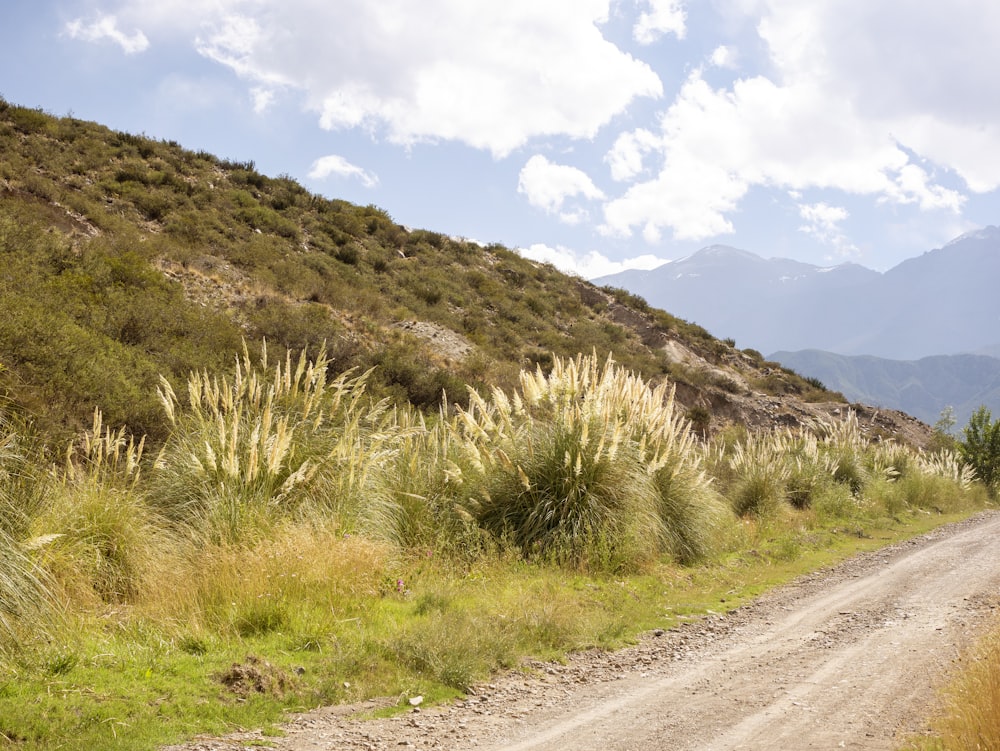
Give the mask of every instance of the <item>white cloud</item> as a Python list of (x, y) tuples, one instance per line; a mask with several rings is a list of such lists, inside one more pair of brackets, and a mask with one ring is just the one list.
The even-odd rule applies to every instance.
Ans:
[(556, 164), (541, 155), (533, 155), (519, 173), (518, 192), (526, 196), (530, 204), (552, 214), (558, 214), (563, 222), (573, 225), (581, 223), (587, 218), (588, 214), (577, 206), (563, 211), (566, 200), (580, 196), (587, 199), (598, 200), (604, 198), (604, 194), (584, 172), (574, 167)]
[(812, 204), (799, 204), (799, 215), (808, 223), (801, 229), (812, 234), (830, 233), (838, 230), (839, 223), (845, 220), (849, 215), (846, 209), (842, 207), (832, 206), (823, 202)]
[(633, 227), (639, 227), (645, 240), (651, 243), (659, 243), (664, 229), (671, 228), (675, 239), (695, 240), (733, 233), (733, 227), (726, 214), (736, 209), (739, 201), (747, 191), (746, 182), (709, 162), (699, 162), (683, 151), (669, 151), (665, 166), (655, 178), (634, 184), (620, 197), (607, 202), (604, 207), (604, 222), (599, 231), (607, 235), (630, 236)]
[(91, 42), (109, 40), (119, 45), (126, 54), (132, 54), (145, 51), (149, 46), (149, 41), (143, 32), (137, 29), (130, 34), (125, 33), (118, 28), (118, 22), (115, 15), (106, 15), (88, 24), (81, 19), (76, 19), (67, 23), (65, 28), (66, 32), (71, 38)]
[(532, 260), (551, 264), (560, 270), (587, 279), (593, 279), (629, 269), (651, 270), (669, 262), (669, 260), (646, 254), (616, 262), (596, 251), (580, 254), (563, 246), (552, 247), (542, 243), (536, 243), (525, 249), (517, 249), (521, 255)]
[(325, 179), (332, 175), (340, 177), (358, 179), (366, 187), (372, 188), (378, 185), (378, 180), (377, 176), (351, 163), (340, 155), (328, 155), (315, 160), (308, 174), (309, 178), (319, 180)]
[[(756, 186), (801, 190), (812, 188), (834, 189), (902, 204), (917, 204), (922, 209), (957, 209), (963, 200), (957, 192), (932, 184), (926, 172), (913, 164), (887, 128), (861, 120), (850, 102), (834, 97), (812, 82), (779, 85), (761, 76), (737, 80), (731, 89), (712, 89), (698, 71), (693, 74), (663, 118), (658, 138), (663, 167), (659, 175), (633, 186), (605, 206), (606, 229), (627, 236), (633, 227), (641, 227), (648, 239), (669, 228), (677, 238), (701, 239), (733, 230), (729, 217), (750, 188)], [(607, 158), (615, 174), (628, 177), (634, 173), (635, 157), (626, 147), (638, 140), (636, 134), (620, 138)], [(643, 143), (656, 143), (644, 135)]]
[(966, 198), (956, 191), (931, 183), (931, 178), (925, 170), (911, 162), (900, 169), (895, 185), (887, 192), (887, 199), (902, 204), (917, 204), (922, 211), (942, 209), (959, 212)]
[(663, 35), (668, 33), (673, 34), (679, 39), (683, 39), (686, 33), (686, 12), (682, 3), (677, 0), (645, 0), (645, 4), (649, 9), (641, 14), (633, 29), (633, 37), (641, 44), (649, 44), (655, 41)]
[(733, 69), (737, 68), (738, 52), (735, 48), (729, 46), (721, 45), (714, 49), (709, 59), (712, 65), (721, 68)]
[(798, 204), (799, 215), (806, 222), (799, 227), (800, 231), (815, 238), (824, 244), (832, 247), (839, 258), (860, 256), (860, 251), (856, 245), (852, 243), (842, 230), (840, 225), (849, 217), (849, 213), (845, 208), (838, 206), (832, 206), (824, 202), (819, 202), (812, 204)]
[(1000, 65), (1000, 51), (995, 40), (995, 30), (1000, 27), (1000, 5), (990, 0), (958, 0), (948, 3), (912, 3), (905, 0), (808, 0), (762, 0), (763, 12), (758, 28), (784, 83), (802, 81), (825, 88), (829, 97), (851, 101), (860, 126), (891, 133), (903, 146), (960, 175), (972, 191), (990, 191), (1000, 186), (1000, 89), (994, 72)]
[[(626, 236), (637, 230), (654, 242), (667, 230), (676, 238), (702, 239), (733, 231), (733, 215), (753, 187), (803, 191), (818, 188), (871, 197), (879, 202), (913, 206), (922, 211), (959, 212), (966, 200), (960, 191), (940, 183), (949, 173), (959, 176), (970, 191), (986, 192), (1000, 187), (1000, 87), (992, 72), (1000, 65), (1000, 52), (990, 31), (1000, 26), (1000, 6), (987, 0), (956, 0), (956, 5), (927, 3), (917, 8), (902, 0), (758, 0), (726, 3), (729, 12), (750, 14), (769, 57), (769, 75), (748, 75), (718, 89), (710, 85), (700, 67), (690, 74), (652, 136), (648, 127), (621, 135), (605, 158), (615, 179), (637, 181), (605, 205), (603, 232)], [(716, 68), (733, 68), (738, 49), (718, 46), (709, 59)], [(647, 175), (643, 169), (653, 156), (660, 166), (657, 174)]]
[(616, 140), (611, 150), (605, 157), (605, 161), (610, 167), (612, 178), (617, 181), (628, 181), (632, 180), (645, 171), (644, 160), (646, 155), (656, 150), (661, 144), (660, 138), (648, 130), (640, 128), (634, 131), (621, 134)]
[[(206, 57), (228, 67), (256, 88), (292, 88), (301, 92), (325, 129), (366, 127), (400, 145), (451, 139), (502, 157), (536, 137), (557, 135), (588, 139), (637, 98), (662, 96), (662, 83), (651, 67), (609, 42), (601, 32), (614, 0), (512, 0), (471, 3), (458, 0), (427, 0), (417, 4), (404, 0), (342, 0), (336, 3), (318, 3), (313, 0), (168, 0), (169, 16), (153, 2), (130, 3), (116, 0), (123, 18), (170, 24), (185, 34), (196, 35), (196, 49)], [(650, 3), (649, 29), (666, 27), (660, 2)]]
[(253, 108), (255, 113), (260, 114), (264, 112), (271, 107), (275, 99), (275, 92), (271, 89), (263, 87), (253, 87), (250, 92), (253, 103)]

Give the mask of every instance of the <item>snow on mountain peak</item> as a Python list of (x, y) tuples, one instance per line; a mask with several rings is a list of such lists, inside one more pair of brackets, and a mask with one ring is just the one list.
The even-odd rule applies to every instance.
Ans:
[(1000, 239), (1000, 227), (990, 225), (965, 233), (952, 240), (942, 247), (946, 248), (968, 240), (983, 240)]

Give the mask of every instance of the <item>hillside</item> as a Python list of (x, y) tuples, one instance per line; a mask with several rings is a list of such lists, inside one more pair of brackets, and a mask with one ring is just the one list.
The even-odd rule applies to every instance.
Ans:
[(900, 360), (913, 360), (928, 356), (993, 352), (998, 344), (995, 322), (1000, 316), (1000, 301), (991, 288), (1000, 273), (1000, 228), (990, 227), (959, 237), (943, 247), (910, 259), (882, 274), (851, 263), (827, 268), (780, 258), (765, 259), (747, 251), (715, 245), (649, 271), (629, 271), (598, 279), (595, 283), (619, 286), (645, 297), (653, 305), (667, 305), (674, 314), (697, 321), (717, 336), (734, 338), (739, 344), (765, 352), (816, 349), (846, 355), (865, 355)]
[[(161, 374), (179, 390), (188, 371), (229, 367), (245, 342), (267, 341), (272, 348), (317, 351), (325, 344), (335, 369), (372, 368), (375, 392), (432, 410), (445, 392), (450, 402), (466, 400), (466, 384), (510, 386), (521, 368), (548, 365), (553, 357), (595, 352), (656, 381), (666, 376), (677, 385), (679, 400), (700, 431), (731, 423), (790, 424), (843, 410), (843, 399), (749, 351), (741, 351), (621, 290), (602, 289), (523, 258), (511, 250), (397, 225), (386, 211), (313, 195), (287, 176), (269, 177), (256, 172), (253, 162), (239, 163), (71, 118), (60, 118), (0, 101), (0, 249), (5, 261), (0, 279), (0, 389), (57, 443), (88, 421), (95, 405), (103, 410), (106, 422), (158, 440), (167, 430), (155, 390)], [(910, 419), (880, 414), (877, 430), (921, 442), (927, 430)]]
[(1000, 412), (1000, 360), (982, 355), (959, 355), (928, 357), (915, 361), (900, 361), (864, 356), (851, 357), (815, 350), (806, 350), (795, 352), (777, 352), (769, 356), (802, 374), (816, 377), (853, 400), (902, 410), (932, 425), (947, 406), (953, 408), (957, 425), (964, 426), (978, 406), (985, 405), (994, 413)]

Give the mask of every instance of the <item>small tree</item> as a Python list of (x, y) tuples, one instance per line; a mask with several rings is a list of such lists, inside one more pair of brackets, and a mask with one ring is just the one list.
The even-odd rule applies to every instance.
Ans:
[(933, 427), (933, 434), (927, 447), (931, 452), (955, 451), (958, 443), (953, 431), (957, 422), (953, 406), (948, 405), (940, 412), (939, 418)]
[(978, 476), (990, 490), (991, 494), (995, 492), (996, 485), (1000, 477), (1000, 420), (994, 422), (989, 409), (981, 405), (971, 417), (963, 432), (964, 440), (959, 443), (959, 450), (964, 461), (974, 468)]

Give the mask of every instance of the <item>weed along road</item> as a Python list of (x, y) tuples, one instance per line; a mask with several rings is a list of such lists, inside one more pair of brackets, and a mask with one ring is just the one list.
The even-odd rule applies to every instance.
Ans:
[[(453, 705), (408, 711), (391, 719), (360, 720), (332, 707), (297, 717), (273, 746), (293, 751), (324, 749), (469, 749), (502, 751), (695, 749), (713, 751), (740, 749), (895, 749), (909, 733), (919, 732), (934, 703), (935, 693), (960, 649), (982, 630), (1000, 603), (1000, 512), (988, 512), (908, 542), (852, 559), (834, 568), (810, 575), (725, 615), (715, 615), (645, 639), (633, 648), (610, 654), (579, 654), (565, 664), (531, 664), (528, 671), (505, 675)], [(188, 748), (219, 749), (242, 746), (213, 741)]]

